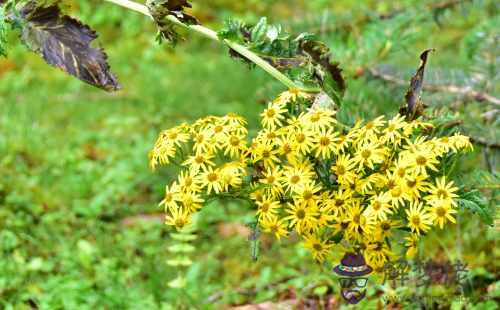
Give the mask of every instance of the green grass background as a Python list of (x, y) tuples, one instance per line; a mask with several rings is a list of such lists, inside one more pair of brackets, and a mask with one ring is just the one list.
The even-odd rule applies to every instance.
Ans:
[[(324, 295), (336, 296), (336, 307), (370, 309), (385, 307), (378, 296), (385, 293), (410, 294), (416, 290), (413, 286), (391, 289), (371, 283), (366, 300), (354, 307), (341, 302), (336, 278), (327, 264), (318, 264), (294, 241), (265, 243), (257, 264), (252, 263), (244, 236), (222, 236), (219, 229), (223, 223), (245, 224), (255, 211), (242, 202), (220, 201), (205, 208), (196, 219), (194, 250), (188, 254), (194, 263), (190, 267), (174, 268), (165, 263), (175, 255), (166, 249), (177, 242), (169, 237), (173, 230), (158, 220), (123, 222), (126, 218), (164, 212), (156, 206), (164, 194), (164, 186), (176, 179), (177, 169), (161, 166), (153, 174), (148, 167), (148, 154), (162, 129), (168, 129), (183, 121), (192, 122), (209, 114), (221, 116), (233, 111), (249, 120), (250, 137), (258, 131), (260, 119), (258, 115), (268, 96), (286, 90), (260, 69), (250, 70), (229, 58), (224, 46), (181, 30), (187, 39), (174, 48), (154, 43), (156, 27), (147, 17), (102, 1), (71, 0), (69, 14), (80, 18), (98, 32), (113, 71), (118, 74), (123, 90), (112, 95), (85, 84), (45, 64), (39, 55), (28, 53), (12, 31), (8, 35), (13, 48), (9, 50), (9, 58), (0, 60), (0, 309), (212, 309), (265, 301), (277, 302), (290, 296), (318, 298)], [(418, 8), (433, 1), (352, 1), (196, 0), (193, 12), (205, 26), (218, 31), (228, 18), (243, 20), (252, 27), (264, 15), (271, 22), (283, 22), (291, 33), (298, 33), (322, 18), (325, 8), (347, 20), (355, 19), (357, 12), (372, 11), (382, 13), (404, 8)], [(425, 238), (420, 253), (422, 259), (430, 258), (442, 262), (460, 259), (469, 263), (471, 286), (466, 289), (466, 295), (490, 295), (497, 299), (486, 304), (442, 304), (443, 308), (494, 309), (499, 308), (498, 243), (478, 216), (460, 210), (457, 224), (435, 232)], [(453, 11), (441, 16), (441, 25), (432, 21), (411, 35), (411, 46), (394, 37), (394, 52), (389, 55), (388, 63), (407, 65), (416, 70), (420, 51), (433, 46), (438, 52), (431, 55), (429, 67), (468, 68), (461, 41), (473, 27), (495, 15), (474, 7), (465, 16)], [(359, 108), (343, 114), (346, 122), (354, 123), (359, 117), (369, 118), (382, 113), (393, 116), (402, 100), (400, 92), (382, 90), (385, 86), (363, 76), (358, 79), (349, 78), (345, 110)], [(360, 65), (368, 65), (375, 61), (367, 49), (364, 57), (352, 55), (352, 38), (345, 33), (320, 36), (351, 77)], [(462, 164), (463, 171), (481, 169), (481, 147)], [(171, 289), (167, 284), (178, 276), (180, 271), (188, 281), (183, 289)], [(425, 289), (432, 293), (456, 292), (456, 288), (437, 285)], [(256, 288), (256, 294), (239, 294), (235, 288)], [(376, 29), (366, 39), (374, 42), (370, 47), (378, 48)], [(385, 35), (400, 19), (383, 23)], [(288, 276), (295, 276), (291, 280), (272, 286), (267, 284)], [(211, 295), (226, 291), (214, 301), (207, 301)], [(417, 306), (400, 303), (412, 309)]]

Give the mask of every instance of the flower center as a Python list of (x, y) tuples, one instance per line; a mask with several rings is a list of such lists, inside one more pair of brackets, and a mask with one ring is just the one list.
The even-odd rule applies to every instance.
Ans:
[(440, 197), (442, 196), (444, 200), (445, 199), (448, 198), (448, 192), (447, 194), (446, 190), (440, 189), (437, 192), (437, 196)]
[(187, 207), (191, 207), (193, 204), (193, 199), (190, 197), (186, 198), (184, 201), (184, 205)]
[(363, 242), (359, 244), (361, 250), (366, 250), (367, 249), (367, 245)]
[(439, 217), (443, 217), (445, 216), (447, 212), (446, 212), (447, 210), (442, 206), (440, 206), (436, 208), (436, 213)]
[(391, 194), (393, 198), (397, 198), (401, 196), (402, 194), (402, 190), (399, 188), (394, 188), (391, 192)]
[(290, 183), (295, 184), (296, 184), (300, 181), (300, 177), (299, 175), (295, 175), (291, 177), (290, 182)]
[(382, 207), (382, 203), (379, 201), (375, 201), (372, 206), (372, 209), (375, 211), (379, 211)]
[(257, 193), (255, 197), (256, 201), (258, 202), (262, 202), (263, 200), (263, 195), (261, 193)]
[(266, 203), (263, 203), (261, 207), (262, 213), (267, 213), (269, 210), (269, 205), (270, 207), (269, 203), (265, 202)]
[(269, 109), (266, 113), (267, 117), (269, 118), (273, 118), (276, 114), (275, 110), (273, 109)]
[(214, 182), (218, 180), (218, 176), (217, 173), (212, 172), (207, 175), (207, 180), (210, 182)]
[(170, 140), (174, 140), (177, 139), (178, 135), (178, 133), (174, 132), (172, 133), (170, 133), (169, 138)]
[(420, 224), (420, 217), (417, 215), (413, 215), (411, 219), (411, 221), (415, 226), (419, 226)]
[(412, 246), (416, 248), (417, 246), (418, 248), (418, 241), (417, 240), (413, 240), (412, 242)]
[(391, 190), (396, 186), (395, 181), (396, 180), (391, 179), (386, 183), (388, 184), (386, 184), (389, 190)]
[(235, 147), (239, 145), (240, 141), (240, 139), (239, 138), (235, 136), (231, 136), (230, 140), (229, 141), (230, 144)]
[(268, 177), (267, 182), (268, 183), (274, 183), (275, 181), (275, 176), (272, 175)]
[(311, 116), (310, 121), (314, 123), (318, 122), (321, 118), (321, 116), (317, 113), (318, 114), (313, 114), (315, 115)]
[(230, 118), (237, 118), (238, 117), (237, 114), (233, 113), (228, 113), (226, 116)]
[(371, 156), (372, 152), (371, 150), (366, 149), (361, 152), (361, 157), (366, 160), (367, 159)]
[(163, 146), (160, 148), (160, 154), (165, 154), (167, 150), (167, 147)]
[(441, 142), (448, 143), (449, 143), (449, 141), (448, 137), (442, 137), (441, 140)]
[(278, 226), (273, 224), (271, 225), (270, 225), (269, 229), (273, 232), (278, 232)]
[(307, 190), (306, 189), (303, 193), (302, 198), (303, 196), (304, 200), (309, 200), (313, 197), (313, 193), (311, 191)]
[(267, 133), (266, 137), (271, 140), (276, 138), (277, 136), (275, 132), (270, 132), (268, 133)]
[(230, 183), (232, 179), (231, 174), (230, 176), (229, 174), (224, 177), (224, 182), (226, 183)]
[(263, 150), (262, 152), (262, 156), (265, 158), (269, 158), (271, 156), (271, 152), (268, 150)]
[(394, 125), (396, 124), (391, 124), (390, 126), (389, 124), (388, 131), (389, 132), (393, 132), (394, 131), (396, 126)]
[(349, 227), (349, 223), (347, 222), (342, 222), (341, 221), (340, 226), (343, 230), (345, 230)]
[(339, 137), (341, 138), (340, 139), (339, 144), (340, 144), (344, 143), (347, 139), (347, 136), (343, 135)]
[(342, 165), (338, 165), (337, 168), (337, 174), (340, 175), (344, 175), (346, 171), (345, 167)]
[(201, 134), (197, 136), (196, 144), (197, 142), (197, 144), (201, 144), (202, 143), (204, 139), (204, 135)]
[(335, 206), (338, 208), (342, 206), (343, 206), (345, 201), (341, 199), (336, 199), (335, 202)]
[(154, 151), (150, 151), (148, 155), (148, 159), (151, 160), (152, 160), (152, 159), (154, 156)]
[(222, 132), (224, 129), (225, 128), (221, 125), (217, 125), (214, 129), (214, 133), (217, 133), (215, 134)]
[(409, 188), (411, 188), (415, 187), (417, 182), (415, 181), (409, 180), (408, 179), (406, 183)]
[(383, 248), (383, 243), (378, 241), (374, 243), (377, 245), (373, 250), (376, 251), (381, 251)]
[(285, 145), (284, 143), (283, 149), (286, 154), (292, 153), (292, 151), (293, 151), (291, 146), (287, 143)]
[(296, 139), (298, 143), (302, 143), (304, 142), (306, 138), (305, 134), (301, 133), (299, 133), (298, 135), (297, 133)]
[(397, 171), (398, 176), (401, 178), (403, 178), (406, 174), (406, 169), (402, 167), (400, 167)]
[(366, 124), (366, 129), (368, 130), (372, 130), (375, 126), (375, 122), (371, 121)]
[(421, 166), (425, 166), (427, 162), (427, 160), (423, 155), (419, 155), (418, 157), (417, 155), (416, 161), (417, 165)]
[(179, 228), (183, 228), (185, 225), (185, 221), (182, 219), (178, 219), (175, 221), (175, 225)]
[(323, 249), (321, 245), (321, 244), (316, 243), (314, 244), (313, 245), (313, 249), (318, 252), (321, 252)]
[(383, 222), (380, 224), (380, 228), (384, 231), (386, 231), (390, 230), (391, 226), (388, 222)]
[(194, 161), (195, 163), (199, 165), (203, 163), (205, 160), (203, 156), (199, 156), (195, 158)]
[(173, 198), (173, 193), (170, 193), (165, 196), (165, 201), (168, 203), (172, 202)]
[(359, 214), (355, 214), (353, 217), (353, 221), (354, 223), (359, 225), (360, 223), (360, 216)]
[(319, 141), (319, 143), (320, 145), (325, 147), (326, 146), (330, 145), (331, 141), (328, 137), (321, 137)]
[(290, 88), (288, 91), (289, 94), (295, 95), (299, 94), (299, 90), (298, 90), (294, 88)]
[(194, 180), (190, 177), (189, 177), (185, 179), (185, 186), (188, 187), (192, 185), (193, 181)]
[(306, 215), (305, 211), (303, 209), (299, 209), (296, 213), (297, 218), (302, 219), (304, 219)]

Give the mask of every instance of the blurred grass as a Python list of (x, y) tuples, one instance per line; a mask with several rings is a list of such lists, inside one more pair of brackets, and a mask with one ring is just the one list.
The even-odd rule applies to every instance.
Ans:
[[(181, 291), (166, 286), (177, 276), (177, 270), (164, 263), (173, 255), (165, 250), (173, 242), (168, 234), (174, 231), (159, 221), (136, 221), (124, 226), (123, 219), (137, 215), (163, 213), (156, 206), (164, 194), (164, 186), (176, 179), (176, 169), (160, 166), (154, 175), (148, 167), (147, 154), (154, 144), (160, 131), (184, 121), (190, 122), (209, 114), (221, 116), (231, 111), (243, 116), (250, 122), (250, 135), (255, 134), (259, 124), (258, 110), (264, 87), (275, 92), (285, 90), (259, 69), (249, 71), (242, 65), (229, 59), (225, 47), (183, 31), (188, 40), (174, 48), (154, 44), (155, 27), (147, 18), (102, 1), (73, 1), (69, 12), (97, 30), (108, 54), (112, 70), (118, 74), (123, 90), (114, 94), (105, 93), (47, 66), (40, 56), (25, 52), (24, 46), (14, 43), (7, 59), (0, 59), (0, 251), (0, 309), (208, 309), (251, 302), (282, 299), (289, 295), (305, 296), (316, 293), (305, 288), (308, 284), (321, 282), (335, 288), (336, 278), (327, 266), (317, 263), (293, 241), (265, 244), (257, 264), (252, 264), (244, 236), (221, 233), (221, 223), (244, 223), (252, 218), (253, 211), (247, 205), (223, 200), (204, 208), (197, 220), (197, 239), (191, 243), (197, 248), (190, 256), (194, 263), (186, 270), (187, 286)], [(336, 1), (252, 1), (200, 0), (194, 3), (196, 15), (208, 28), (220, 29), (228, 18), (243, 19), (252, 26), (265, 14), (271, 22), (300, 19), (314, 12), (321, 14), (325, 6), (337, 13), (362, 7), (385, 12), (398, 7), (421, 6), (421, 1)], [(439, 250), (432, 236), (426, 242), (420, 258), (433, 258), (440, 261), (463, 259), (470, 263), (476, 290), (474, 294), (498, 294), (497, 262), (491, 263), (491, 257), (500, 257), (497, 245), (478, 217), (462, 211), (459, 215), (459, 225), (437, 232), (441, 244)], [(429, 45), (442, 52), (432, 55), (432, 65), (465, 68), (457, 39), (484, 17), (473, 11), (468, 18), (446, 18), (443, 27), (434, 26), (432, 35), (420, 35), (416, 48), (390, 60), (395, 63), (417, 65), (418, 54)], [(363, 117), (369, 118), (376, 114), (393, 112), (400, 101), (394, 94), (367, 87), (367, 78), (350, 79), (345, 105), (354, 104), (360, 98), (366, 98)], [(248, 288), (259, 287), (256, 294), (248, 296), (235, 292), (233, 288)], [(297, 276), (271, 289), (266, 288), (267, 283), (289, 276)], [(480, 168), (479, 157), (471, 157), (463, 169)], [(361, 308), (375, 309), (378, 298), (360, 303)], [(359, 64), (342, 64), (347, 74), (354, 72)], [(226, 291), (214, 302), (206, 301), (212, 294)], [(326, 34), (322, 37), (328, 45), (333, 36)], [(372, 285), (368, 296), (380, 293)], [(10, 32), (10, 42), (16, 42), (15, 32)], [(439, 286), (429, 290), (444, 290)]]

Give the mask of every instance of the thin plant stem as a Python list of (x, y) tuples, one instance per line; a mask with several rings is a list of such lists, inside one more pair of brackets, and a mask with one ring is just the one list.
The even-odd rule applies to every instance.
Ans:
[[(186, 25), (173, 16), (169, 15), (164, 17), (164, 19), (179, 27), (181, 27), (197, 33), (208, 38), (224, 45), (236, 51), (263, 69), (281, 82), (289, 88), (295, 88), (302, 92), (317, 93), (321, 92), (321, 88), (317, 87), (303, 87), (298, 85), (291, 80), (257, 55), (249, 50), (245, 47), (233, 42), (226, 40), (218, 40), (217, 32), (199, 25)], [(127, 0), (103, 0), (135, 11), (145, 15), (153, 19), (153, 17), (146, 6)]]

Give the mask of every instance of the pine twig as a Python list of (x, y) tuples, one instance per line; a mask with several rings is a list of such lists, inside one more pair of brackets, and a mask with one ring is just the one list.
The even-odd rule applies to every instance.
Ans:
[(500, 149), (500, 142), (498, 142), (490, 141), (485, 138), (472, 136), (473, 135), (467, 135), (469, 136), (469, 140), (471, 143), (475, 143), (486, 147), (491, 148)]
[[(444, 92), (468, 95), (473, 98), (478, 102), (486, 101), (492, 103), (496, 105), (500, 105), (500, 99), (494, 97), (489, 95), (489, 94), (470, 89), (469, 87), (459, 87), (451, 85), (449, 86), (438, 86), (431, 84), (423, 84), (423, 89), (424, 89), (436, 92)], [(364, 71), (369, 73), (374, 76), (386, 81), (399, 85), (407, 87), (409, 85), (408, 81), (383, 73), (373, 68), (367, 68), (366, 67)]]
[[(315, 28), (308, 30), (308, 32), (315, 33), (324, 33), (330, 31), (335, 31), (339, 30), (352, 28), (353, 26), (357, 26), (365, 24), (370, 22), (374, 19), (370, 17), (360, 19), (356, 20), (339, 24), (335, 24), (327, 26), (323, 25), (321, 28)], [(423, 11), (432, 11), (449, 8), (464, 2), (473, 2), (473, 0), (457, 0), (453, 1), (449, 1), (428, 6), (422, 8)], [(376, 16), (379, 20), (390, 19), (397, 15), (407, 13), (410, 9), (405, 9), (382, 14), (377, 14)]]

